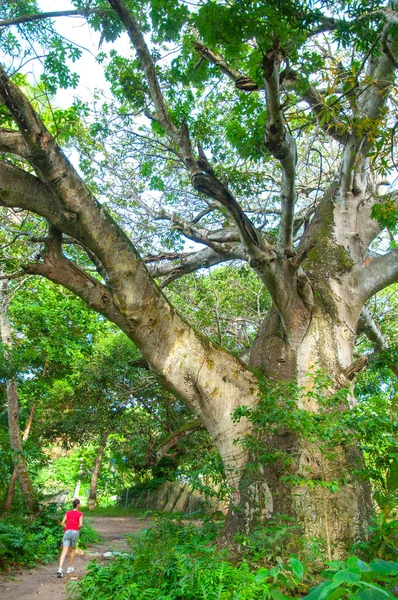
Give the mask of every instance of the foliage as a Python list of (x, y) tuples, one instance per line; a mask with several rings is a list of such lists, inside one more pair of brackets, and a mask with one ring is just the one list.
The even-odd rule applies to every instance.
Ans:
[(87, 519), (85, 519), (85, 522), (82, 528), (80, 529), (79, 534), (78, 547), (84, 549), (88, 548), (91, 545), (96, 544), (102, 541), (101, 535), (87, 522)]
[[(269, 568), (253, 566), (245, 562), (234, 564), (229, 561), (224, 551), (217, 551), (213, 545), (218, 526), (210, 522), (200, 527), (162, 520), (156, 526), (130, 537), (131, 553), (116, 557), (110, 564), (90, 563), (86, 577), (69, 587), (70, 595), (77, 600), (106, 600), (111, 597), (120, 600), (136, 598), (142, 599), (171, 600), (191, 599), (200, 600), (258, 600), (263, 599), (282, 600), (286, 598), (301, 597), (309, 591), (312, 580), (308, 573), (312, 559), (308, 557), (305, 563), (295, 556), (282, 553)], [(355, 594), (364, 600), (392, 598), (390, 590), (398, 573), (398, 564), (378, 559), (368, 564), (351, 555), (346, 561), (332, 561), (327, 563), (328, 567), (322, 574), (323, 581), (306, 596), (312, 600), (320, 600), (324, 598), (351, 598)]]
[(309, 600), (332, 600), (340, 598), (356, 598), (364, 600), (379, 600), (395, 597), (390, 591), (397, 580), (398, 572), (398, 563), (377, 559), (368, 564), (354, 556), (350, 556), (346, 561), (332, 561), (328, 562), (328, 569), (322, 574), (328, 579), (316, 587), (305, 597)]
[(259, 528), (248, 534), (237, 534), (236, 539), (240, 549), (242, 560), (252, 565), (261, 565), (272, 568), (283, 562), (287, 562), (293, 558), (299, 559), (305, 564), (309, 565), (309, 572), (315, 571), (319, 564), (324, 562), (325, 546), (322, 540), (308, 539), (301, 535), (301, 529), (294, 518), (283, 515), (277, 515), (269, 519)]
[(367, 540), (357, 544), (358, 550), (366, 556), (371, 557), (376, 556), (383, 559), (394, 560), (398, 559), (398, 456), (395, 456), (382, 480), (384, 484), (384, 491), (378, 490), (374, 493), (374, 498), (377, 504), (378, 509), (376, 514), (372, 519), (372, 524), (369, 529), (369, 536)]
[[(272, 448), (272, 437), (284, 431), (297, 435), (314, 445), (326, 460), (333, 460), (333, 450), (339, 443), (348, 446), (352, 444), (354, 434), (365, 452), (367, 466), (357, 464), (356, 468), (359, 475), (370, 480), (384, 491), (393, 495), (388, 501), (389, 508), (396, 503), (395, 491), (396, 479), (396, 463), (398, 454), (397, 423), (385, 410), (394, 410), (395, 392), (382, 395), (385, 379), (382, 373), (371, 394), (362, 397), (354, 407), (349, 406), (351, 390), (343, 387), (334, 392), (333, 380), (324, 372), (318, 371), (310, 377), (312, 382), (310, 390), (305, 390), (293, 382), (272, 382), (263, 378), (261, 385), (262, 396), (258, 405), (253, 410), (243, 406), (235, 410), (235, 420), (246, 417), (253, 423), (253, 429), (241, 442), (251, 450), (262, 465), (279, 461), (287, 467), (290, 463), (290, 458), (280, 449)], [(347, 474), (342, 472), (340, 481), (312, 480), (304, 475), (289, 482), (293, 484), (326, 486), (330, 491), (337, 491)], [(388, 475), (383, 475), (383, 471), (388, 469)]]
[(194, 525), (185, 526), (181, 524), (162, 520), (158, 525), (130, 539), (131, 543), (131, 553), (123, 557), (118, 557), (108, 565), (91, 563), (88, 569), (88, 574), (73, 589), (72, 594), (75, 599), (95, 600), (104, 600), (111, 597), (120, 600), (131, 598), (166, 600), (190, 599), (205, 600), (252, 600), (273, 598), (282, 600), (285, 596), (279, 589), (292, 591), (304, 587), (301, 582), (304, 576), (304, 567), (297, 559), (278, 566), (268, 572), (264, 568), (253, 573), (246, 563), (235, 565), (228, 561), (225, 552), (218, 552), (212, 544), (218, 529), (212, 524), (204, 525), (201, 529)]
[[(47, 563), (51, 561), (59, 554), (63, 532), (61, 525), (62, 516), (55, 505), (50, 505), (42, 510), (39, 516), (30, 523), (29, 516), (11, 514), (0, 521), (0, 569), (17, 565), (32, 566), (41, 562)], [(85, 524), (80, 532), (78, 546), (84, 548), (91, 544), (99, 541), (101, 536), (89, 525)]]
[(215, 268), (207, 273), (195, 273), (173, 283), (168, 287), (168, 295), (178, 310), (197, 328), (219, 344), (238, 354), (248, 351), (252, 344), (259, 325), (270, 305), (269, 296), (252, 270), (243, 265), (231, 265)]

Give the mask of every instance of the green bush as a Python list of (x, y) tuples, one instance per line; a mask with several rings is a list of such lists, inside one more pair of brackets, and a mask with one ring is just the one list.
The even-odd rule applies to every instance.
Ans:
[[(40, 562), (48, 563), (60, 554), (63, 531), (60, 524), (63, 516), (53, 505), (45, 508), (32, 523), (27, 516), (18, 517), (11, 515), (0, 521), (0, 569), (18, 565), (31, 567)], [(91, 543), (97, 542), (100, 538), (99, 534), (89, 525), (84, 525), (81, 531), (79, 539), (79, 547), (86, 547)]]
[[(355, 598), (359, 600), (387, 600), (392, 597), (391, 591), (398, 576), (398, 564), (377, 559), (368, 564), (353, 555), (345, 561), (328, 561), (328, 569), (322, 573), (323, 581), (309, 593), (309, 577), (306, 566), (295, 556), (276, 557), (273, 568), (254, 567), (245, 562), (236, 565), (228, 561), (225, 552), (217, 551), (213, 544), (218, 534), (218, 525), (209, 522), (202, 527), (167, 521), (162, 521), (156, 526), (128, 539), (131, 547), (130, 553), (114, 557), (108, 564), (94, 562), (89, 565), (87, 575), (78, 582), (71, 582), (68, 587), (69, 597), (78, 600), (186, 600), (286, 600), (305, 597), (311, 600), (334, 600)], [(308, 559), (309, 568), (312, 562)]]
[(319, 572), (319, 565), (324, 565), (325, 543), (319, 539), (311, 539), (298, 535), (301, 529), (293, 518), (283, 515), (276, 515), (268, 520), (262, 527), (249, 534), (238, 534), (236, 538), (241, 550), (242, 560), (253, 566), (261, 566), (272, 567), (287, 561), (293, 557), (297, 557), (304, 563), (311, 565), (310, 571), (317, 571), (312, 566), (316, 565)]
[(211, 524), (199, 528), (193, 525), (185, 526), (179, 523), (160, 522), (158, 526), (145, 531), (134, 537), (130, 537), (131, 553), (117, 557), (107, 564), (91, 563), (88, 568), (88, 573), (81, 581), (70, 583), (69, 594), (77, 600), (123, 600), (137, 598), (144, 600), (254, 600), (266, 599), (281, 600), (288, 597), (282, 592), (288, 590), (308, 590), (308, 586), (302, 585), (305, 569), (298, 559), (291, 558), (285, 566), (281, 565), (269, 570), (263, 568), (252, 571), (246, 562), (237, 566), (228, 561), (225, 552), (219, 552), (212, 544), (217, 534), (217, 527)]
[(86, 521), (80, 531), (79, 535), (78, 548), (84, 549), (93, 544), (100, 542), (102, 539), (100, 534), (89, 524)]
[(329, 568), (322, 574), (327, 580), (318, 585), (306, 596), (306, 600), (329, 600), (346, 599), (371, 600), (386, 600), (394, 598), (392, 592), (393, 586), (397, 584), (398, 578), (398, 563), (376, 559), (369, 564), (362, 561), (357, 557), (351, 556), (345, 561), (328, 561)]

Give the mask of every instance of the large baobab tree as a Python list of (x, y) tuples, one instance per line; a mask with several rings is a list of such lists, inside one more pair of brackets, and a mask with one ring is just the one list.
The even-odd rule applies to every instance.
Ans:
[[(274, 4), (247, 0), (184, 2), (97, 0), (88, 3), (75, 1), (76, 11), (114, 45), (105, 70), (115, 97), (79, 139), (86, 183), (65, 156), (52, 127), (46, 125), (4, 67), (0, 73), (0, 90), (5, 126), (0, 132), (0, 202), (7, 216), (17, 209), (40, 217), (49, 226), (34, 237), (31, 230), (18, 233), (42, 247), (38, 258), (24, 262), (23, 272), (43, 276), (70, 289), (94, 309), (116, 323), (136, 344), (152, 369), (196, 413), (211, 434), (223, 460), (231, 490), (231, 504), (223, 539), (227, 540), (256, 520), (256, 494), (242, 484), (249, 451), (233, 442), (251, 430), (249, 421), (231, 419), (236, 407), (257, 405), (259, 372), (270, 381), (294, 380), (304, 389), (299, 407), (316, 413), (317, 401), (308, 399), (314, 368), (328, 372), (333, 390), (351, 386), (357, 368), (352, 354), (359, 329), (378, 337), (376, 325), (364, 309), (369, 298), (398, 280), (398, 250), (388, 246), (394, 235), (397, 194), (391, 186), (394, 170), (398, 6), (393, 2), (312, 2), (288, 0)], [(295, 514), (308, 535), (325, 537), (337, 555), (358, 536), (370, 512), (369, 491), (351, 472), (361, 457), (354, 443), (335, 447), (333, 457), (324, 457), (318, 447), (283, 430), (271, 442), (291, 457), (284, 471), (278, 462), (261, 465), (262, 517), (278, 513)], [(197, 332), (176, 311), (160, 288), (194, 270), (233, 260), (251, 266), (271, 296), (272, 307), (258, 331), (247, 365)], [(18, 3), (0, 23), (4, 42), (9, 46), (14, 26), (26, 36), (37, 35), (43, 23), (56, 36), (47, 20), (57, 14), (40, 14), (32, 3)], [(66, 83), (67, 75), (59, 67), (53, 51), (43, 76), (48, 87)], [(117, 55), (117, 39), (124, 29), (133, 45), (131, 58)], [(314, 482), (343, 479), (342, 492), (331, 494)], [(187, 238), (201, 244), (188, 253), (182, 244)], [(99, 271), (94, 277), (86, 267), (89, 260)], [(310, 483), (299, 487), (300, 474)], [(175, 253), (165, 251), (176, 241)], [(160, 224), (153, 245), (154, 225)], [(280, 477), (287, 472), (293, 484)]]

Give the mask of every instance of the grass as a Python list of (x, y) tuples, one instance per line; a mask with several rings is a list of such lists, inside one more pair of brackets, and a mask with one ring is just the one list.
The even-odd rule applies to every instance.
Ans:
[(85, 517), (118, 517), (133, 516), (139, 518), (161, 517), (162, 519), (179, 520), (201, 519), (206, 516), (202, 513), (194, 513), (188, 514), (180, 512), (165, 513), (161, 511), (148, 510), (144, 509), (139, 509), (132, 507), (125, 508), (117, 505), (110, 506), (103, 506), (97, 507), (90, 512), (87, 507), (83, 507)]

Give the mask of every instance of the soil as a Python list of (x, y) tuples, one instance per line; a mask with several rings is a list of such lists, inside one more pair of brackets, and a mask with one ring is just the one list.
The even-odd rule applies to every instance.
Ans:
[[(121, 551), (128, 551), (128, 546), (123, 538), (125, 534), (135, 533), (147, 527), (151, 524), (150, 520), (129, 516), (123, 517), (90, 517), (86, 520), (101, 534), (103, 541), (85, 550), (77, 550), (74, 563), (75, 570), (73, 574), (66, 575), (62, 578), (57, 578), (58, 561), (45, 565), (41, 565), (29, 570), (22, 570), (10, 575), (0, 577), (0, 599), (5, 600), (30, 600), (37, 599), (39, 595), (42, 600), (67, 600), (66, 585), (70, 580), (79, 580), (85, 573), (88, 563), (95, 558), (99, 560), (110, 560), (103, 557), (104, 552)], [(63, 567), (65, 572), (68, 565), (66, 560)]]

